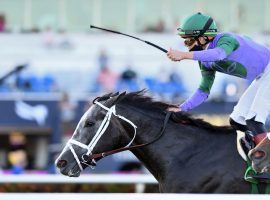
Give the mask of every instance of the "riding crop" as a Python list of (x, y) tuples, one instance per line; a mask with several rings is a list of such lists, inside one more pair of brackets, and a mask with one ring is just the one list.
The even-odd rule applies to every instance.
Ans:
[(134, 39), (141, 41), (158, 49), (164, 52), (165, 53), (169, 52), (165, 49), (153, 43), (139, 38), (134, 36), (123, 33), (116, 31), (103, 28), (98, 27), (96, 26), (90, 25), (90, 28), (100, 29), (101, 30), (113, 33), (122, 35), (133, 38)]

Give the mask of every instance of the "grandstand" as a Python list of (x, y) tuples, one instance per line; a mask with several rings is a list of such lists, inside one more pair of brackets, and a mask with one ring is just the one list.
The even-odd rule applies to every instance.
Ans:
[[(259, 4), (255, 1), (237, 0), (221, 1), (210, 0), (200, 1), (172, 0), (146, 0), (115, 0), (111, 1), (101, 0), (82, 0), (79, 4), (77, 0), (49, 0), (45, 1), (39, 0), (1, 0), (0, 5), (0, 12), (6, 17), (6, 30), (12, 32), (38, 30), (42, 31), (49, 26), (56, 30), (62, 30), (80, 32), (89, 32), (88, 26), (90, 23), (129, 32), (139, 32), (147, 30), (147, 27), (153, 27), (158, 24), (160, 20), (164, 22), (166, 29), (164, 30), (173, 31), (175, 27), (175, 23), (179, 23), (179, 20), (193, 12), (200, 11), (207, 13), (214, 17), (219, 23), (222, 30), (234, 31), (246, 33), (258, 33), (270, 31), (270, 26), (268, 22), (269, 17), (270, 3), (266, 0), (261, 0)], [(220, 12), (220, 8), (227, 13), (227, 17), (224, 17), (224, 12)]]

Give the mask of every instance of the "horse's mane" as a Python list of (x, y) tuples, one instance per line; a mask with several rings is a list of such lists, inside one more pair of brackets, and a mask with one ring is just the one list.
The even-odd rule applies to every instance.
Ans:
[[(164, 113), (168, 107), (175, 106), (175, 105), (170, 104), (163, 102), (154, 100), (152, 97), (145, 95), (146, 91), (144, 90), (140, 90), (142, 91), (133, 92), (125, 94), (120, 100), (120, 102), (126, 104), (143, 109), (149, 111), (155, 112)], [(231, 132), (235, 129), (229, 126), (216, 126), (211, 124), (207, 122), (202, 119), (195, 118), (190, 114), (185, 112), (181, 112), (177, 114), (177, 116), (179, 123), (189, 125), (195, 126), (201, 128), (202, 128), (216, 132)]]

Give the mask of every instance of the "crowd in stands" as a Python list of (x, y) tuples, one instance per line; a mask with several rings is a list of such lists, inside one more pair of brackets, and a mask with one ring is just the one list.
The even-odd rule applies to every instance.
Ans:
[[(117, 91), (125, 91), (130, 92), (137, 91), (142, 89), (146, 89), (152, 93), (157, 94), (161, 97), (164, 95), (168, 95), (174, 97), (184, 94), (186, 90), (179, 74), (172, 72), (171, 74), (167, 74), (167, 79), (161, 79), (155, 76), (143, 77), (139, 77), (137, 73), (132, 66), (128, 65), (125, 70), (120, 73), (119, 74), (111, 70), (109, 66), (105, 65), (101, 67), (98, 73), (94, 87), (88, 92), (93, 93), (105, 93)], [(42, 76), (33, 74), (29, 75), (25, 75), (17, 74), (13, 82), (7, 81), (3, 81), (0, 85), (0, 93), (15, 92), (33, 92), (37, 93), (44, 92), (63, 92), (58, 86), (54, 76), (50, 74), (46, 74)]]
[[(163, 33), (168, 31), (166, 28), (165, 23), (163, 20), (159, 20), (156, 24), (148, 25), (146, 25), (142, 32), (148, 32)], [(24, 29), (23, 28), (19, 31), (22, 33), (53, 33), (52, 27), (48, 26), (44, 29), (46, 30), (33, 26), (32, 28)], [(7, 27), (7, 22), (6, 18), (8, 17), (2, 13), (0, 13), (0, 32), (3, 32), (8, 33), (13, 31), (9, 29)], [(64, 29), (58, 29), (57, 32), (62, 33), (66, 32), (65, 31)], [(176, 20), (178, 26), (178, 20)]]
[(108, 56), (104, 50), (102, 50), (98, 58), (99, 66), (99, 72), (96, 79), (96, 83), (92, 91), (95, 92), (102, 93), (118, 91), (126, 91), (130, 92), (137, 91), (143, 89), (147, 89), (150, 93), (155, 94), (162, 98), (162, 97), (167, 96), (171, 98), (183, 96), (186, 91), (186, 89), (182, 81), (181, 76), (174, 71), (169, 73), (163, 71), (160, 73), (163, 77), (153, 76), (140, 77), (136, 71), (136, 67), (129, 65), (126, 66), (124, 71), (118, 74), (110, 69), (109, 59)]
[(17, 75), (19, 76), (16, 76), (14, 83), (6, 82), (0, 83), (0, 91), (1, 93), (14, 92), (53, 92), (57, 91), (57, 87), (56, 82), (53, 76), (51, 75), (38, 76), (36, 75), (23, 76)]
[[(99, 60), (99, 73), (97, 74), (96, 81), (94, 87), (90, 89), (89, 93), (105, 93), (117, 91), (125, 91), (130, 92), (137, 91), (142, 89), (146, 89), (150, 92), (158, 95), (162, 97), (164, 95), (171, 95), (172, 97), (182, 95), (186, 92), (186, 90), (179, 74), (172, 72), (169, 74), (162, 72), (161, 71), (162, 77), (154, 76), (140, 77), (133, 66), (128, 65), (125, 70), (120, 73), (116, 73), (110, 69), (108, 59), (104, 53), (101, 53)], [(33, 74), (24, 75), (19, 72), (14, 74), (15, 78), (13, 83), (10, 83), (10, 81), (4, 81), (0, 83), (0, 93), (11, 92), (63, 92), (58, 86), (57, 81), (52, 74), (46, 74), (42, 76)]]

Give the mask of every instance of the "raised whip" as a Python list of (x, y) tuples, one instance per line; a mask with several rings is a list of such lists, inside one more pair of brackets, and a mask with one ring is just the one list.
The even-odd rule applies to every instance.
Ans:
[(158, 49), (164, 52), (165, 53), (169, 52), (165, 49), (157, 45), (152, 43), (152, 42), (147, 41), (134, 36), (133, 36), (123, 33), (116, 31), (103, 28), (98, 27), (96, 26), (90, 25), (90, 28), (100, 29), (101, 30), (113, 33), (122, 35), (133, 38), (134, 39), (141, 41)]

